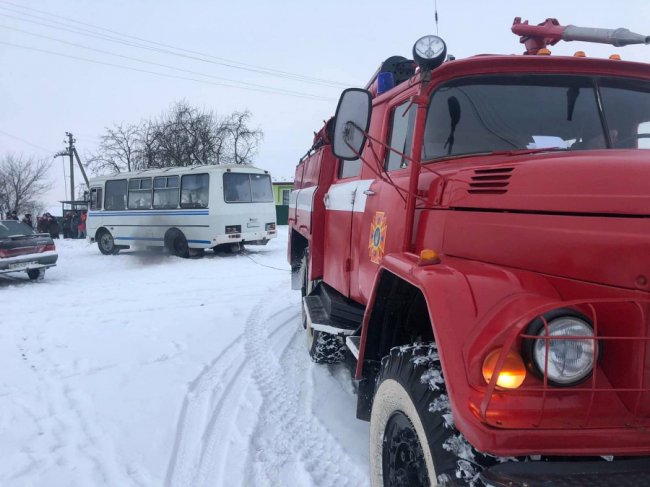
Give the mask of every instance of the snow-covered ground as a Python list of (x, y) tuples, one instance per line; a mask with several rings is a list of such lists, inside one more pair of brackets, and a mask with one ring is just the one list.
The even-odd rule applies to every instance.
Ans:
[(299, 294), (290, 290), (289, 266), (286, 262), (286, 227), (280, 227), (280, 236), (265, 247), (248, 247), (245, 255), (205, 254), (203, 258), (185, 260), (162, 254), (127, 252), (105, 257), (85, 241), (59, 240), (59, 265), (47, 271), (44, 281), (31, 283), (24, 274), (0, 277), (0, 486), (120, 486), (368, 486), (368, 424), (355, 419), (355, 397), (349, 372), (343, 367), (317, 366), (308, 360), (300, 319)]

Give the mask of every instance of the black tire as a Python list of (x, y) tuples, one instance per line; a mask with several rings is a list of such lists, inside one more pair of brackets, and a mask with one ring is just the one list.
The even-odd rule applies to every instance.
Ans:
[[(306, 332), (308, 353), (313, 362), (321, 364), (331, 364), (340, 363), (344, 358), (345, 345), (343, 337), (312, 329), (308, 322), (306, 313), (303, 305), (301, 308), (302, 324)], [(302, 284), (301, 291), (302, 298), (310, 294), (315, 286), (315, 282), (308, 279), (308, 269), (309, 253), (306, 248), (301, 261)]]
[(479, 486), (478, 476), (483, 468), (495, 463), (495, 458), (477, 452), (455, 428), (437, 351), (433, 343), (393, 348), (388, 356), (383, 358), (377, 382), (370, 420), (370, 448), (371, 482), (374, 487), (387, 486), (425, 486), (434, 485)]
[(27, 269), (27, 274), (30, 280), (34, 281), (35, 280), (36, 280), (43, 277), (40, 276), (44, 276), (45, 270), (46, 269), (29, 269), (28, 271)]
[(182, 232), (178, 230), (171, 230), (166, 236), (165, 241), (165, 245), (171, 254), (178, 257), (185, 258), (189, 258), (189, 246), (186, 238)]
[(118, 253), (121, 248), (115, 244), (113, 237), (109, 231), (105, 230), (101, 230), (98, 234), (96, 238), (97, 244), (99, 249), (102, 254), (107, 255), (114, 255)]

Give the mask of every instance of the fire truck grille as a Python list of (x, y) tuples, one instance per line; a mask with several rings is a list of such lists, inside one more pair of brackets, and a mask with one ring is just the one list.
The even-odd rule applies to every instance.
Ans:
[(510, 178), (512, 174), (513, 168), (496, 168), (492, 169), (476, 169), (469, 183), (468, 193), (473, 194), (502, 194), (506, 193)]
[[(547, 349), (545, 356), (549, 356), (548, 349), (550, 340), (594, 340), (596, 354), (593, 371), (589, 377), (577, 385), (561, 386), (550, 384), (547, 370), (530, 373), (535, 366), (530, 363), (528, 376), (522, 386), (515, 390), (499, 389), (494, 380), (485, 389), (482, 402), (476, 410), (482, 420), (493, 426), (501, 428), (540, 428), (551, 429), (574, 428), (622, 428), (647, 432), (650, 427), (650, 351), (649, 320), (650, 300), (624, 300), (612, 298), (604, 298), (595, 300), (563, 302), (557, 307), (568, 307), (578, 310), (590, 319), (593, 325), (594, 337), (562, 336), (548, 337), (548, 324), (541, 314), (537, 317), (543, 321), (546, 331), (536, 335), (527, 335), (525, 326), (520, 322), (512, 327), (503, 349), (503, 353), (526, 340), (545, 340)], [(497, 368), (493, 377), (498, 377), (501, 369)]]

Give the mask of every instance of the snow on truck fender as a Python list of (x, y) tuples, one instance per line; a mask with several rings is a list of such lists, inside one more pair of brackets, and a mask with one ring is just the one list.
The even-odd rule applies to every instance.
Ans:
[[(549, 55), (548, 47), (563, 39), (616, 45), (649, 44), (650, 38), (626, 31), (563, 26), (554, 18), (535, 26), (516, 18), (512, 28), (526, 48), (526, 56), (480, 56), (456, 61), (438, 36), (424, 36), (415, 42), (412, 60), (397, 55), (385, 60), (364, 89), (345, 89), (335, 114), (315, 136), (312, 147), (296, 167), (288, 256), (294, 271), (294, 288), (302, 290), (303, 324), (312, 361), (329, 364), (349, 358), (358, 381), (357, 417), (370, 421), (370, 470), (372, 485), (464, 485), (520, 486), (559, 481), (580, 485), (632, 485), (631, 478), (650, 485), (650, 377), (646, 354), (650, 338), (650, 269), (645, 251), (650, 245), (650, 205), (643, 182), (650, 178), (647, 152), (650, 133), (650, 71), (645, 64), (609, 59)], [(536, 461), (526, 469), (511, 461), (514, 456)], [(574, 461), (552, 461), (569, 455)]]

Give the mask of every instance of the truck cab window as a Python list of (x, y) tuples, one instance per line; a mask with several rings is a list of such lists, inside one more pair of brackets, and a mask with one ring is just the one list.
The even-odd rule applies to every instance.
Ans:
[[(392, 148), (410, 157), (411, 146), (416, 110), (416, 106), (411, 104), (410, 100), (407, 101), (396, 107), (392, 114), (391, 126), (389, 134), (389, 141), (388, 145)], [(390, 171), (406, 167), (409, 161), (395, 152), (387, 150), (385, 167), (387, 171)]]
[(361, 172), (361, 162), (358, 158), (354, 160), (340, 160), (339, 163), (338, 174), (338, 178), (341, 179), (349, 178), (359, 176)]

